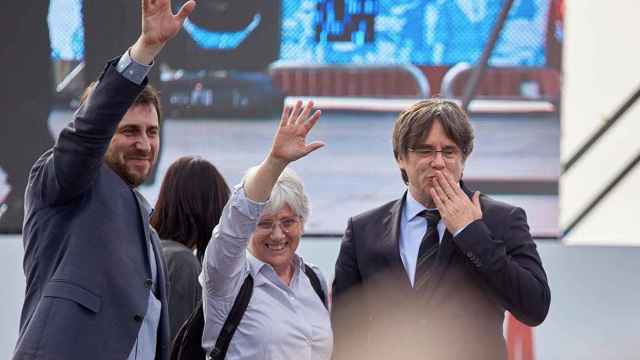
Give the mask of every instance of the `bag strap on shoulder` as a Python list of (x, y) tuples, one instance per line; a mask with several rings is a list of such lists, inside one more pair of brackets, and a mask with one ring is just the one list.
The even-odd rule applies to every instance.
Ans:
[[(246, 278), (235, 300), (231, 310), (225, 322), (217, 339), (216, 344), (209, 356), (210, 360), (223, 360), (225, 357), (232, 338), (247, 308), (253, 292), (253, 277), (249, 274)], [(304, 264), (304, 271), (310, 282), (314, 290), (321, 300), (326, 309), (327, 307), (327, 299), (318, 276), (314, 270), (306, 264)]]
[(304, 266), (304, 271), (307, 276), (308, 277), (313, 288), (316, 293), (321, 300), (326, 309), (328, 308), (327, 299), (326, 294), (325, 294), (319, 278), (315, 271), (311, 267), (305, 263)]
[(232, 308), (224, 324), (216, 341), (216, 345), (209, 355), (211, 360), (222, 360), (225, 358), (229, 345), (234, 334), (246, 310), (252, 295), (253, 289), (253, 277), (249, 274), (245, 279), (239, 292), (235, 300)]

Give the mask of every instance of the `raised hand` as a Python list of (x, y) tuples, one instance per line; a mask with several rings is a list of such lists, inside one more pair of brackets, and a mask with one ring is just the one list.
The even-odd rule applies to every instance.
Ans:
[(175, 36), (181, 28), (184, 21), (194, 8), (196, 4), (194, 0), (190, 0), (183, 5), (176, 15), (173, 15), (170, 0), (142, 0), (142, 37), (144, 42), (148, 45), (152, 45), (163, 44)]
[(306, 144), (306, 136), (320, 118), (321, 112), (317, 109), (311, 116), (310, 114), (313, 107), (313, 102), (309, 101), (303, 108), (302, 101), (298, 101), (293, 108), (287, 107), (283, 110), (281, 121), (274, 138), (270, 154), (271, 157), (285, 164), (296, 160), (324, 146), (324, 142), (316, 141)]
[(464, 192), (456, 181), (448, 174), (438, 170), (433, 187), (431, 190), (431, 195), (439, 211), (441, 217), (450, 233), (454, 234), (476, 220), (482, 218), (482, 212), (479, 200), (480, 193), (476, 191), (471, 200)]
[(318, 148), (323, 147), (324, 143), (317, 141), (306, 144), (306, 137), (320, 117), (320, 111), (316, 111), (310, 115), (314, 103), (310, 101), (303, 107), (302, 102), (298, 101), (293, 108), (285, 107), (269, 154), (260, 165), (250, 170), (244, 179), (244, 190), (247, 197), (254, 201), (262, 202), (267, 200), (277, 179), (289, 163), (307, 155)]
[(136, 61), (147, 64), (152, 62), (155, 57), (166, 43), (178, 33), (184, 21), (194, 9), (197, 3), (193, 0), (187, 1), (179, 10), (177, 14), (173, 14), (170, 0), (141, 0), (142, 6), (142, 32), (136, 44), (132, 47), (131, 54)]

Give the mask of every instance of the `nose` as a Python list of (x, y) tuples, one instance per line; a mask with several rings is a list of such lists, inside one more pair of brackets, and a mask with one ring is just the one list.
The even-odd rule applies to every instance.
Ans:
[(272, 228), (271, 237), (273, 239), (280, 239), (284, 238), (284, 232), (283, 232), (279, 223), (275, 223), (274, 226), (274, 228)]
[(445, 167), (445, 163), (444, 158), (441, 152), (436, 152), (434, 156), (431, 160), (431, 161), (430, 165), (435, 169), (444, 169)]
[(151, 150), (150, 140), (146, 134), (141, 134), (138, 138), (135, 144), (136, 149), (141, 151), (148, 152)]

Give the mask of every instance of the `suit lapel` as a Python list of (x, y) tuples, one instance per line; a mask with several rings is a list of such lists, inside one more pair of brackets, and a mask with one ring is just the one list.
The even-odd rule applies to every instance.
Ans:
[(149, 220), (151, 211), (150, 207), (146, 200), (137, 190), (133, 189), (133, 192), (136, 198), (140, 215), (140, 219), (142, 226), (144, 238), (144, 243), (143, 249), (145, 249), (145, 268), (147, 273), (147, 277), (150, 278), (152, 273), (150, 261), (148, 254), (149, 244), (151, 241)]
[(157, 279), (156, 279), (159, 295), (159, 299), (162, 305), (161, 310), (161, 316), (159, 326), (159, 340), (157, 344), (159, 356), (158, 358), (162, 359), (167, 357), (164, 355), (168, 353), (168, 344), (170, 344), (170, 327), (168, 307), (167, 278), (167, 271), (161, 250), (158, 233), (147, 223), (147, 228), (150, 229), (152, 250), (155, 256), (157, 267)]
[(152, 265), (149, 251), (151, 251), (155, 260), (155, 282), (157, 285), (157, 294), (161, 304), (161, 315), (159, 325), (159, 338), (157, 344), (157, 359), (165, 359), (168, 352), (169, 336), (169, 326), (168, 302), (166, 284), (167, 273), (160, 246), (158, 233), (151, 228), (149, 219), (151, 215), (152, 209), (144, 197), (137, 191), (133, 189), (137, 201), (144, 234), (144, 248), (147, 252), (145, 257), (147, 261), (145, 260), (148, 277), (152, 279)]
[(402, 279), (403, 285), (406, 285), (406, 287), (411, 288), (411, 284), (404, 268), (400, 254), (399, 244), (400, 230), (400, 219), (402, 211), (402, 205), (405, 203), (406, 191), (405, 194), (394, 204), (385, 218), (383, 218), (382, 224), (383, 234), (381, 244), (381, 253), (385, 254), (389, 266), (393, 271), (397, 271)]

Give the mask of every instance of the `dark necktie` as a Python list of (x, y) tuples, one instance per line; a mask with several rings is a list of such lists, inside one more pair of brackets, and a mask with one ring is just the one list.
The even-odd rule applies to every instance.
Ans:
[(437, 225), (440, 220), (440, 213), (436, 210), (424, 210), (417, 215), (425, 218), (427, 222), (427, 229), (420, 245), (416, 266), (415, 283), (415, 288), (418, 289), (424, 288), (430, 277), (437, 258), (439, 246), (439, 239)]

